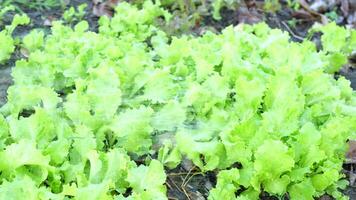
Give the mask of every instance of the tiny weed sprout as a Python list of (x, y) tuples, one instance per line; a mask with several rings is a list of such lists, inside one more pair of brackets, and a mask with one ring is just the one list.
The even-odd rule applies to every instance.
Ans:
[(87, 8), (87, 4), (82, 4), (77, 7), (78, 8), (71, 7), (63, 13), (63, 19), (67, 24), (71, 24), (75, 22), (82, 21), (85, 15), (85, 9)]
[[(312, 200), (327, 193), (337, 199), (346, 199), (340, 191), (348, 184), (341, 170), (347, 149), (347, 141), (356, 137), (356, 94), (350, 87), (350, 82), (342, 77), (334, 79), (333, 73), (338, 71), (347, 61), (347, 57), (356, 47), (356, 31), (339, 27), (333, 23), (320, 27), (312, 29), (321, 33), (322, 49), (318, 51), (315, 44), (307, 40), (300, 43), (292, 42), (287, 32), (270, 28), (265, 24), (229, 26), (220, 33), (207, 32), (199, 37), (185, 35), (178, 37), (169, 36), (156, 25), (157, 18), (169, 20), (172, 16), (158, 4), (146, 0), (140, 8), (122, 1), (115, 9), (115, 15), (111, 18), (104, 16), (99, 20), (98, 33), (88, 31), (89, 26), (86, 21), (80, 21), (74, 27), (63, 25), (61, 21), (53, 22), (51, 34), (47, 35), (35, 29), (22, 39), (21, 47), (28, 49), (28, 57), (17, 61), (12, 71), (13, 84), (8, 90), (7, 103), (0, 109), (0, 199), (13, 200), (23, 199), (34, 200), (161, 200), (168, 199), (166, 180), (168, 170), (176, 167), (186, 159), (190, 160), (200, 173), (217, 172), (217, 182), (209, 192), (208, 200), (257, 200), (262, 193), (281, 198), (287, 196), (292, 200)], [(12, 25), (0, 32), (0, 62), (5, 62), (15, 49), (11, 34), (15, 26), (28, 23), (24, 16), (16, 16)], [(68, 10), (68, 21), (74, 16)]]

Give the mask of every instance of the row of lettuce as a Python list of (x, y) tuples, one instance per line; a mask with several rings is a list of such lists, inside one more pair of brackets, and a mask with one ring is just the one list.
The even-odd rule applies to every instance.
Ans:
[[(342, 77), (335, 81), (333, 76), (347, 61), (347, 55), (356, 48), (356, 32), (331, 24), (313, 29), (322, 32), (323, 49), (318, 51), (314, 43), (307, 40), (301, 43), (291, 42), (288, 33), (269, 28), (266, 24), (230, 26), (224, 29), (220, 35), (209, 32), (200, 37), (187, 36), (171, 37), (155, 26), (155, 20), (159, 18), (170, 19), (169, 13), (150, 1), (146, 1), (141, 10), (127, 3), (120, 3), (113, 18), (102, 17), (99, 21), (99, 33), (88, 32), (88, 22), (82, 21), (73, 28), (54, 21), (51, 34), (47, 35), (37, 29), (25, 36), (19, 45), (29, 53), (28, 58), (17, 61), (12, 73), (14, 84), (8, 89), (7, 104), (1, 108), (0, 133), (0, 199), (76, 199), (80, 200), (131, 199), (167, 199), (166, 177), (169, 170), (176, 167), (185, 159), (189, 159), (203, 172), (218, 170), (216, 186), (210, 191), (209, 200), (228, 199), (259, 199), (260, 193), (264, 192), (281, 197), (287, 194), (293, 200), (309, 200), (327, 193), (338, 199), (346, 199), (338, 190), (348, 185), (341, 171), (348, 140), (355, 137), (356, 123), (356, 94), (350, 87), (350, 82)], [(16, 48), (11, 34), (16, 26), (30, 23), (26, 16), (16, 15), (12, 24), (0, 32), (0, 62), (5, 63)]]

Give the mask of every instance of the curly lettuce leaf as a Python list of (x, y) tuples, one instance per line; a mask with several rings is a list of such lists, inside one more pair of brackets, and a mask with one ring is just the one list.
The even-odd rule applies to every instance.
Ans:
[(135, 153), (139, 155), (142, 155), (149, 152), (149, 150), (152, 144), (151, 134), (153, 130), (151, 123), (151, 118), (153, 114), (153, 110), (149, 107), (142, 106), (137, 109), (129, 109), (124, 112), (120, 113), (113, 121), (110, 127), (118, 141), (116, 145), (123, 148), (129, 152)]
[(163, 184), (165, 183), (166, 177), (163, 166), (160, 162), (156, 160), (152, 160), (149, 166), (145, 166), (141, 165), (136, 168), (131, 169), (128, 173), (127, 180), (133, 189), (133, 195), (132, 195), (134, 199), (167, 199), (166, 194), (166, 188)]

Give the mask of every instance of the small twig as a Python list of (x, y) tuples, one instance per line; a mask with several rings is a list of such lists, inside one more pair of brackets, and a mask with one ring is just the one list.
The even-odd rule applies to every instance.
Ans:
[(188, 177), (191, 173), (192, 170), (196, 168), (195, 167), (194, 165), (188, 172), (183, 180), (182, 184), (181, 185), (182, 188), (185, 184), (185, 180), (186, 181)]
[(304, 39), (304, 38), (294, 33), (287, 24), (283, 21), (281, 21), (282, 24), (288, 31), (293, 37), (301, 41), (305, 40)]
[(183, 192), (188, 199), (189, 200), (190, 200), (190, 196), (189, 195), (183, 186), (185, 178), (184, 180), (181, 175), (180, 177), (182, 181), (181, 188), (182, 190), (180, 191), (184, 191)]
[(356, 159), (350, 158), (349, 158), (345, 160), (344, 163), (345, 164), (356, 164)]
[(166, 183), (164, 184), (166, 184), (168, 188), (172, 190), (173, 189), (171, 185), (170, 185), (168, 181), (166, 181)]
[(186, 172), (180, 172), (178, 173), (168, 173), (167, 176), (175, 176), (188, 175), (186, 174), (190, 175), (189, 174), (195, 175), (202, 174), (201, 172), (190, 173)]
[(176, 176), (185, 175), (188, 173), (186, 172), (180, 172), (178, 173), (168, 173), (167, 176)]
[(185, 184), (184, 182), (184, 187), (186, 187), (186, 186), (194, 176), (198, 175), (202, 175), (204, 173), (200, 172), (195, 173), (191, 174), (191, 176), (187, 179), (189, 180), (186, 180)]
[(173, 184), (180, 192), (183, 192), (179, 186), (168, 176), (168, 178)]
[(184, 192), (184, 193), (188, 199), (188, 200), (192, 200), (191, 199), (189, 195), (185, 189), (183, 188), (182, 188)]

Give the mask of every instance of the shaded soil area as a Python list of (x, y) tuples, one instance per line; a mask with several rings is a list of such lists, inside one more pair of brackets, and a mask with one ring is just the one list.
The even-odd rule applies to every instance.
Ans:
[(0, 70), (0, 106), (5, 104), (6, 102), (6, 93), (8, 88), (12, 83), (11, 76), (10, 78), (11, 68), (9, 67), (1, 67)]
[[(320, 5), (322, 8), (315, 6), (315, 1), (308, 1), (309, 8), (305, 8), (301, 10), (294, 10), (290, 8), (285, 4), (282, 4), (282, 9), (274, 13), (264, 11), (261, 6), (264, 1), (251, 1), (249, 0), (235, 10), (222, 9), (221, 13), (222, 19), (219, 21), (215, 20), (210, 16), (204, 16), (192, 29), (192, 33), (201, 35), (207, 30), (221, 31), (224, 27), (231, 25), (236, 25), (240, 23), (247, 23), (251, 24), (264, 21), (272, 27), (281, 29), (289, 32), (293, 41), (302, 41), (308, 34), (308, 30), (316, 22), (322, 23), (323, 16), (331, 11), (337, 14), (336, 20), (338, 24), (353, 27), (355, 26), (352, 10), (354, 5), (350, 3), (347, 9), (345, 7), (345, 1), (339, 1), (331, 8), (324, 8)], [(187, 161), (175, 169), (167, 171), (167, 179), (168, 197), (173, 200), (177, 199), (181, 200), (188, 199), (192, 199), (203, 200), (207, 198), (210, 189), (212, 189), (216, 183), (216, 172), (202, 173)], [(50, 21), (61, 18), (64, 10), (56, 8), (42, 12), (35, 10), (22, 9), (33, 19), (31, 25), (23, 27), (19, 27), (14, 33), (14, 37), (22, 37), (35, 28), (40, 28), (50, 33)], [(8, 87), (12, 84), (11, 75), (11, 67), (15, 66), (15, 61), (23, 57), (18, 48), (13, 56), (6, 64), (0, 65), (0, 106), (6, 103), (6, 92)], [(88, 3), (86, 15), (84, 19), (89, 22), (91, 31), (97, 31), (98, 25), (98, 17), (92, 12), (96, 9), (92, 1), (88, 0), (73, 0), (66, 7), (77, 6), (83, 3)], [(346, 163), (344, 168), (346, 176), (350, 179), (351, 185), (344, 191), (350, 198), (356, 200), (356, 185), (354, 184), (356, 179), (356, 161), (354, 162)], [(355, 56), (351, 56), (350, 61), (336, 76), (342, 75), (351, 81), (352, 86), (356, 91), (356, 61)], [(14, 13), (9, 13), (3, 18), (3, 24), (10, 24)], [(265, 200), (278, 199), (262, 193), (260, 198)], [(324, 196), (319, 199), (325, 200), (332, 199), (328, 196)], [(356, 0), (352, 0), (348, 1), (356, 4)], [(319, 43), (316, 37), (316, 43)], [(315, 10), (307, 10), (312, 8)]]
[(170, 170), (167, 174), (167, 179), (166, 183), (168, 190), (168, 198), (173, 200), (176, 199), (191, 199), (204, 200), (209, 195), (209, 191), (213, 188), (216, 183), (216, 173), (210, 172), (204, 174), (196, 170), (195, 166), (187, 170), (184, 166), (180, 165), (175, 170)]

